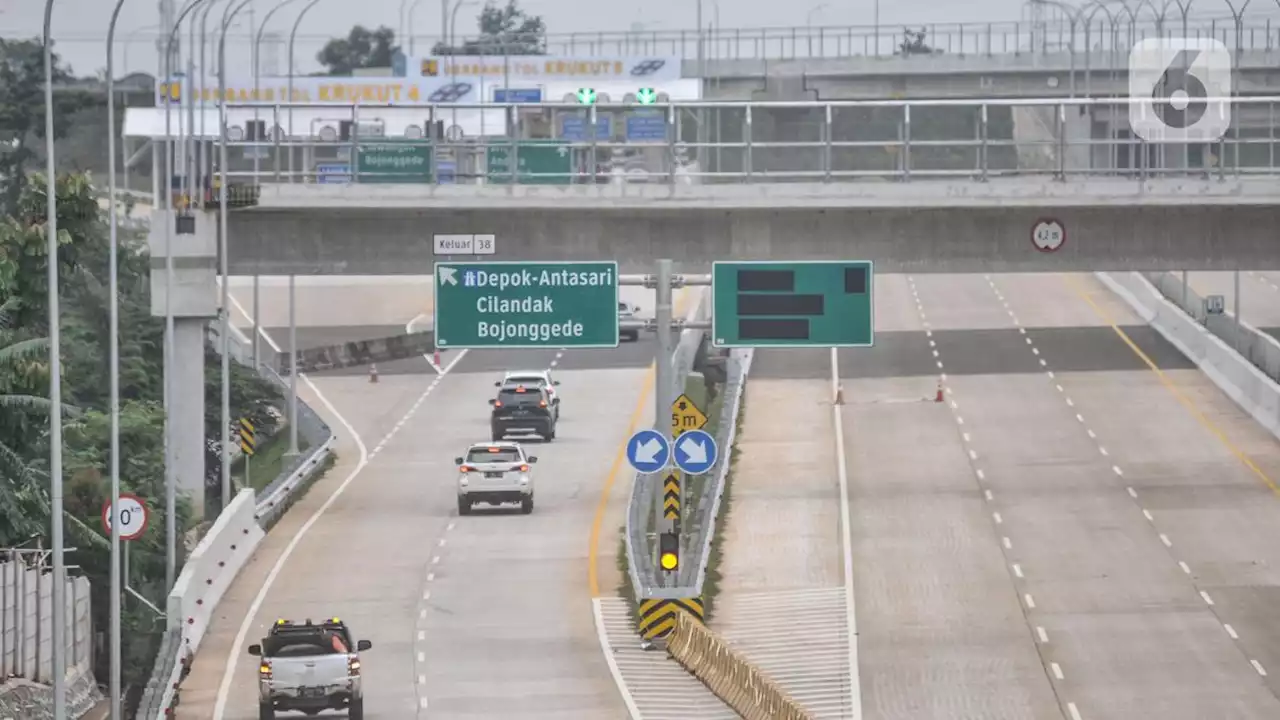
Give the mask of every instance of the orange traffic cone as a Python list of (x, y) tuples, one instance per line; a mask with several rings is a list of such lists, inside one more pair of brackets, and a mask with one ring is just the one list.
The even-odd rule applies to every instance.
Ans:
[(378, 373), (375, 364), (371, 364), (369, 371), (369, 383), (378, 383)]
[(843, 390), (843, 385), (837, 385), (834, 402), (835, 405), (840, 406), (844, 405)]
[(937, 386), (935, 398), (935, 402), (939, 403), (944, 402), (944, 393), (943, 386), (941, 380), (939, 380)]

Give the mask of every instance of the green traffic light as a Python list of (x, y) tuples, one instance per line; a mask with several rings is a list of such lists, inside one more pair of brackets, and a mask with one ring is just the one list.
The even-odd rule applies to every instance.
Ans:
[(639, 104), (646, 105), (654, 104), (657, 100), (657, 93), (651, 88), (642, 88), (637, 91), (636, 97)]
[(595, 103), (597, 95), (595, 89), (586, 88), (582, 88), (577, 91), (576, 96), (579, 104), (590, 105)]

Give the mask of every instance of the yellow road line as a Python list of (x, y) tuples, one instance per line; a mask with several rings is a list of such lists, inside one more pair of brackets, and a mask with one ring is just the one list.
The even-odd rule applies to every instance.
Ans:
[(1078, 296), (1091, 306), (1094, 311), (1148, 367), (1157, 377), (1161, 383), (1190, 413), (1213, 436), (1275, 494), (1280, 495), (1280, 487), (1243, 451), (1229, 439), (1225, 432), (1210, 420), (1172, 381), (1136, 343), (1118, 326), (1113, 317), (1094, 300), (1091, 293), (1086, 292), (1079, 282), (1070, 276), (1066, 276), (1064, 280)]
[[(651, 363), (646, 372), (637, 403), (630, 418), (626, 432), (620, 444), (603, 486), (590, 531), (588, 557), (588, 583), (592, 599), (600, 597), (598, 562), (601, 530), (613, 487), (625, 461), (627, 443), (639, 423), (655, 382), (655, 366)], [(673, 317), (683, 318), (691, 293), (683, 289), (679, 294), (673, 310)]]

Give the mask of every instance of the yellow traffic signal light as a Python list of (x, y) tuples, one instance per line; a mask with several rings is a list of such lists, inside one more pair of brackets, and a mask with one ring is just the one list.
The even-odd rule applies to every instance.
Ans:
[(659, 540), (659, 562), (662, 569), (669, 572), (677, 571), (679, 564), (679, 539), (677, 533), (661, 533)]

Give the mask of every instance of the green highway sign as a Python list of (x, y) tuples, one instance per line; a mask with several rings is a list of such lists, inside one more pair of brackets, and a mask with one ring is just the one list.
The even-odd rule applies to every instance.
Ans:
[(806, 261), (784, 262), (760, 261), (736, 262), (713, 262), (712, 277), (712, 297), (713, 301), (712, 340), (716, 347), (867, 347), (874, 344), (873, 267), (871, 261)]
[(616, 262), (480, 262), (472, 263), (436, 263), (434, 325), (436, 345), (441, 348), (568, 348), (617, 347), (619, 342), (618, 307), (618, 275)]
[[(556, 140), (526, 141), (517, 143), (518, 174), (516, 182), (520, 184), (571, 184), (572, 152), (567, 142)], [(511, 184), (511, 145), (495, 145), (486, 148), (488, 182), (495, 184)]]
[(423, 140), (381, 140), (376, 142), (362, 143), (357, 147), (356, 182), (363, 184), (403, 184), (428, 183), (432, 181), (432, 147), (430, 142)]

